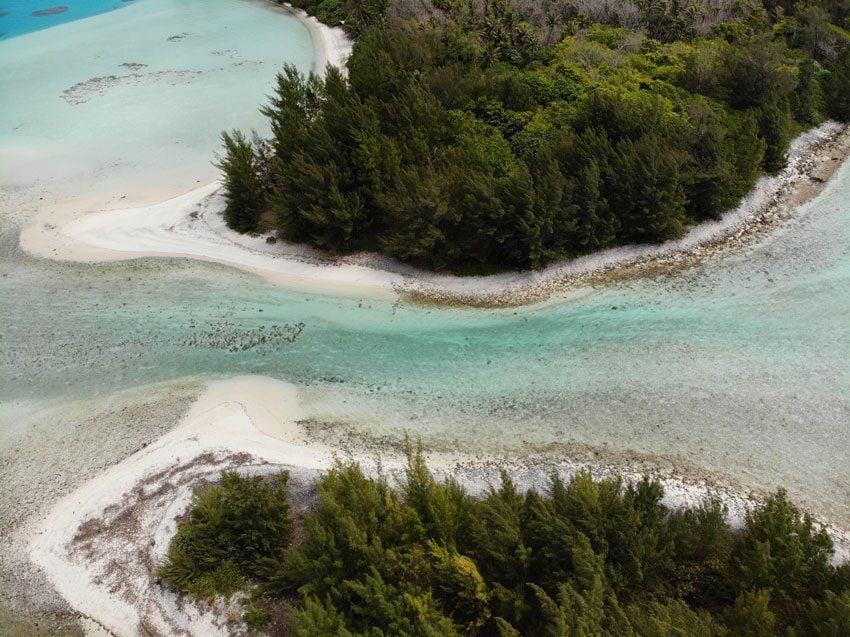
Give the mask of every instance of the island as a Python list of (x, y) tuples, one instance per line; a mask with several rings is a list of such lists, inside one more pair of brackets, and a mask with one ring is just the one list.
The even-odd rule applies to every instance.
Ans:
[(241, 232), (276, 230), (284, 240), (307, 243), (330, 253), (377, 252), (416, 266), (464, 275), (530, 269), (619, 245), (657, 243), (681, 237), (689, 227), (720, 217), (752, 189), (760, 175), (784, 169), (791, 137), (830, 118), (850, 120), (850, 54), (846, 8), (813, 4), (741, 6), (713, 14), (661, 3), (632, 8), (634, 13), (570, 8), (546, 11), (505, 2), (474, 4), (442, 2), (417, 8), (379, 5), (357, 6), (302, 3), (301, 7), (341, 24), (356, 41), (345, 71), (330, 66), (325, 74), (305, 77), (290, 66), (279, 76), (274, 96), (264, 109), (272, 124), (272, 139), (226, 131), (220, 165), (225, 176), (227, 224)]

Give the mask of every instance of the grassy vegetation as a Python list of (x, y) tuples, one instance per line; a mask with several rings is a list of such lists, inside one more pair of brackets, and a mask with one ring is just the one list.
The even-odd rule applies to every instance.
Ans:
[[(393, 489), (385, 478), (367, 478), (356, 464), (338, 464), (320, 478), (315, 506), (298, 520), (304, 539), (292, 544), (289, 525), (282, 521), (285, 479), (270, 483), (225, 472), (222, 485), (201, 490), (188, 520), (182, 524), (161, 572), (182, 590), (206, 598), (208, 589), (192, 585), (229, 561), (248, 582), (258, 609), (250, 605), (246, 619), (255, 630), (281, 611), (288, 615), (278, 632), (303, 636), (559, 635), (845, 636), (850, 633), (850, 565), (831, 566), (832, 540), (779, 491), (747, 516), (745, 528), (734, 532), (727, 523), (723, 505), (714, 499), (697, 508), (671, 510), (662, 504), (662, 485), (649, 479), (628, 485), (617, 479), (596, 480), (582, 472), (567, 483), (554, 476), (546, 493), (520, 492), (506, 473), (500, 487), (477, 499), (452, 479), (438, 483), (426, 466), (420, 449), (409, 449), (407, 468)], [(186, 569), (185, 538), (210, 538), (210, 519), (201, 513), (211, 507), (226, 524), (228, 542), (205, 539), (194, 544), (192, 564), (204, 564)], [(221, 594), (231, 594), (231, 580), (213, 578)], [(268, 534), (257, 535), (257, 520), (271, 520)], [(252, 502), (252, 515), (245, 515), (245, 502)]]

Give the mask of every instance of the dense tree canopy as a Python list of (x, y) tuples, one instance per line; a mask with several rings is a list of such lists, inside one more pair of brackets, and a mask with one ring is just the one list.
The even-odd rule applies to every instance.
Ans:
[[(832, 540), (779, 491), (748, 515), (743, 530), (731, 530), (722, 503), (713, 499), (696, 508), (670, 509), (662, 504), (663, 488), (650, 479), (628, 484), (617, 478), (594, 480), (589, 473), (579, 473), (568, 483), (554, 476), (546, 493), (520, 491), (508, 475), (482, 497), (473, 497), (454, 480), (437, 481), (427, 468), (420, 449), (409, 449), (407, 468), (394, 487), (384, 478), (368, 478), (356, 464), (338, 464), (319, 479), (316, 499), (299, 521), (301, 539), (293, 544), (278, 522), (258, 537), (256, 531), (269, 510), (279, 511), (275, 489), (259, 479), (241, 479), (239, 494), (252, 508), (233, 498), (221, 499), (225, 519), (233, 520), (227, 552), (210, 543), (195, 557), (210, 568), (225, 562), (254, 582), (253, 603), (268, 610), (248, 607), (256, 626), (284, 613), (271, 632), (304, 636), (548, 635), (559, 636), (632, 636), (685, 635), (770, 637), (775, 635), (820, 636), (850, 634), (850, 566), (831, 566)], [(172, 544), (164, 574), (182, 571), (183, 556), (191, 538), (205, 537), (210, 494), (221, 492), (205, 490)], [(172, 577), (167, 580), (197, 595), (197, 590)], [(235, 474), (224, 474), (224, 490), (232, 487)], [(234, 590), (222, 585), (218, 592), (229, 595)]]
[[(620, 0), (612, 3), (566, 0), (533, 3), (522, 0), (427, 0), (414, 6), (400, 0), (301, 0), (299, 5), (333, 23), (342, 21), (356, 42), (345, 76), (337, 69), (305, 78), (288, 66), (279, 77), (275, 95), (265, 110), (273, 125), (272, 158), (259, 153), (252, 169), (249, 143), (237, 135), (225, 137), (229, 217), (240, 231), (263, 209), (271, 208), (281, 235), (335, 252), (374, 250), (423, 267), (464, 272), (540, 267), (554, 259), (570, 257), (618, 244), (656, 242), (680, 236), (688, 225), (717, 217), (747, 193), (762, 172), (775, 172), (784, 167), (789, 141), (797, 132), (830, 116), (850, 120), (850, 58), (847, 2), (808, 0), (801, 3), (719, 4), (710, 10), (694, 3)], [(253, 176), (265, 172), (262, 186)]]
[(244, 477), (233, 471), (226, 471), (221, 474), (221, 483), (198, 488), (188, 518), (179, 525), (177, 535), (171, 540), (166, 563), (158, 571), (159, 577), (169, 584), (198, 597), (213, 597), (218, 594), (230, 594), (243, 587), (246, 577), (258, 577), (282, 546), (288, 545), (292, 537), (292, 525), (286, 487), (289, 477), (284, 471), (269, 481), (261, 477)]

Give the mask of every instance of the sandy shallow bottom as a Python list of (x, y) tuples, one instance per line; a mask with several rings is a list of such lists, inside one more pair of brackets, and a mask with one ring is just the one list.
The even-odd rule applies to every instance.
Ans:
[[(176, 531), (175, 519), (186, 511), (194, 487), (206, 480), (214, 480), (222, 469), (238, 467), (241, 471), (265, 473), (285, 468), (293, 472), (295, 489), (309, 489), (310, 482), (339, 457), (333, 449), (317, 444), (302, 444), (299, 423), (303, 416), (296, 387), (270, 378), (250, 376), (211, 382), (181, 420), (178, 426), (64, 497), (35, 528), (27, 550), (33, 561), (82, 618), (116, 635), (156, 634), (167, 635), (222, 635), (245, 634), (244, 626), (230, 616), (238, 603), (199, 604), (178, 597), (156, 583), (154, 571), (162, 561), (170, 539)], [(430, 454), (428, 463), (440, 474), (452, 473), (477, 493), (497, 483), (499, 467), (509, 467), (522, 487), (542, 487), (553, 470), (567, 477), (583, 465), (563, 459), (538, 457), (509, 463), (490, 457), (468, 457), (450, 454)], [(728, 505), (733, 523), (739, 523), (753, 499), (736, 495), (717, 484), (687, 484), (680, 480), (665, 478), (666, 505), (693, 505), (718, 492)], [(382, 471), (390, 473), (403, 467), (399, 454), (380, 457)], [(353, 456), (369, 473), (377, 470), (376, 456)], [(608, 472), (596, 466), (597, 476)], [(834, 531), (840, 543), (845, 539)]]
[[(331, 449), (371, 462), (378, 449), (387, 467), (398, 466), (398, 441), (404, 430), (422, 434), (433, 448), (457, 452), (432, 455), (432, 465), (480, 489), (497, 478), (497, 467), (508, 466), (525, 486), (541, 485), (550, 470), (649, 473), (664, 479), (670, 504), (695, 502), (709, 492), (724, 494), (738, 520), (747, 504), (782, 483), (803, 506), (847, 528), (850, 512), (845, 468), (850, 459), (846, 324), (850, 198), (834, 192), (802, 214), (790, 209), (818, 191), (846, 153), (846, 137), (831, 123), (796, 140), (788, 172), (763, 182), (738, 211), (674, 244), (614, 251), (540, 272), (473, 279), (429, 276), (364, 254), (332, 262), (311, 250), (237, 235), (223, 228), (211, 160), (219, 127), (263, 127), (256, 105), (262, 102), (281, 55), (308, 71), (346, 54), (322, 27), (308, 21), (318, 52), (302, 27), (279, 39), (282, 15), (262, 3), (145, 1), (90, 25), (80, 21), (55, 39), (38, 35), (0, 52), (0, 76), (27, 89), (0, 112), (0, 130), (16, 131), (0, 147), (0, 260), (0, 424), (0, 535), (11, 540), (0, 545), (0, 617), (35, 617), (43, 634), (64, 634), (110, 626), (120, 631), (232, 633), (226, 610), (181, 606), (150, 577), (194, 485), (229, 466), (251, 465), (256, 472), (287, 466), (304, 486), (331, 460)], [(407, 298), (486, 306), (551, 300), (533, 307), (484, 312), (399, 303)], [(19, 244), (5, 245), (8, 225), (24, 228)], [(259, 36), (249, 43), (232, 36), (236, 25)], [(27, 80), (33, 68), (57, 71)], [(193, 27), (175, 31), (175, 20)]]
[(101, 397), (78, 400), (21, 401), (0, 405), (0, 421), (16, 424), (16, 429), (3, 428), (0, 441), (0, 474), (4, 487), (0, 494), (0, 535), (5, 539), (0, 545), (0, 623), (10, 635), (54, 635), (79, 634), (78, 615), (54, 590), (44, 573), (30, 561), (26, 547), (56, 502), (169, 431), (188, 409), (204, 385), (196, 380), (187, 379), (181, 382), (146, 386)]

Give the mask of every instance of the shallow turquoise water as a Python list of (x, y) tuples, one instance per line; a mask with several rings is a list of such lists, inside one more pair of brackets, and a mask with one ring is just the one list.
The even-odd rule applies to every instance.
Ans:
[[(39, 33), (0, 44), (0, 70), (20, 85), (21, 93), (3, 94), (0, 115), (0, 172), (4, 224), (0, 266), (0, 401), (88, 397), (156, 381), (263, 373), (297, 383), (310, 416), (376, 434), (410, 430), (435, 443), (470, 450), (527, 450), (555, 443), (645, 456), (658, 466), (686, 466), (751, 487), (787, 486), (794, 496), (832, 518), (850, 524), (847, 468), (850, 458), (850, 168), (846, 165), (824, 194), (757, 247), (674, 277), (627, 283), (593, 291), (578, 299), (512, 311), (453, 310), (295, 294), (224, 267), (167, 259), (92, 266), (33, 260), (17, 249), (16, 228), (46, 201), (150, 186), (177, 191), (215, 173), (207, 162), (216, 145), (217, 126), (263, 127), (256, 111), (280, 61), (293, 58), (306, 70), (311, 64), (303, 27), (261, 5), (216, 0), (209, 3), (146, 0), (122, 11), (55, 28), (53, 47), (87, 42), (94, 23), (103, 40), (69, 64), (66, 74), (44, 73), (26, 81), (20, 61), (36, 66), (46, 42)], [(85, 94), (87, 101), (71, 103), (61, 97), (70, 88), (110, 74), (123, 62), (145, 64), (130, 80)], [(47, 155), (69, 161), (45, 165)]]
[(69, 22), (93, 16), (120, 8), (136, 0), (4, 0), (0, 5), (0, 39), (6, 39)]

